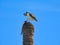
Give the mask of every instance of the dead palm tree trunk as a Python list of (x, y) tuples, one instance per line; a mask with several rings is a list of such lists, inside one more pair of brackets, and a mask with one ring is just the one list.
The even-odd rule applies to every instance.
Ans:
[(34, 29), (33, 25), (29, 22), (25, 21), (22, 28), (23, 40), (23, 45), (33, 45), (33, 35)]

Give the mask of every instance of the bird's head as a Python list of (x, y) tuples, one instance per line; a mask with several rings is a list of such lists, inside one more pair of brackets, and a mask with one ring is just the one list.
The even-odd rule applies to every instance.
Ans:
[(24, 15), (25, 16), (27, 16), (25, 12)]
[(27, 16), (28, 15), (26, 14), (30, 12), (27, 12), (23, 14), (25, 15), (23, 16)]

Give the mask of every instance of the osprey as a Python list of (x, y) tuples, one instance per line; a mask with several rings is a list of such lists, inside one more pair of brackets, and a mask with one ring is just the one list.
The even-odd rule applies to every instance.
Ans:
[(27, 12), (23, 14), (28, 17), (29, 20), (33, 20), (37, 21), (37, 20), (34, 15), (29, 12)]

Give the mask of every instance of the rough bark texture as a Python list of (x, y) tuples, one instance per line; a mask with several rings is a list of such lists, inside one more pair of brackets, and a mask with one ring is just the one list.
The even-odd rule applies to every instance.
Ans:
[(22, 28), (23, 40), (23, 45), (33, 45), (33, 37), (34, 29), (33, 25), (29, 22), (25, 21)]

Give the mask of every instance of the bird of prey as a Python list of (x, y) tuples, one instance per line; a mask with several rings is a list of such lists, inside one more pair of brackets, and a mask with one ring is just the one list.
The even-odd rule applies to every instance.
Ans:
[(37, 21), (37, 20), (33, 14), (29, 12), (24, 13), (24, 16), (27, 16), (29, 20), (32, 20)]

